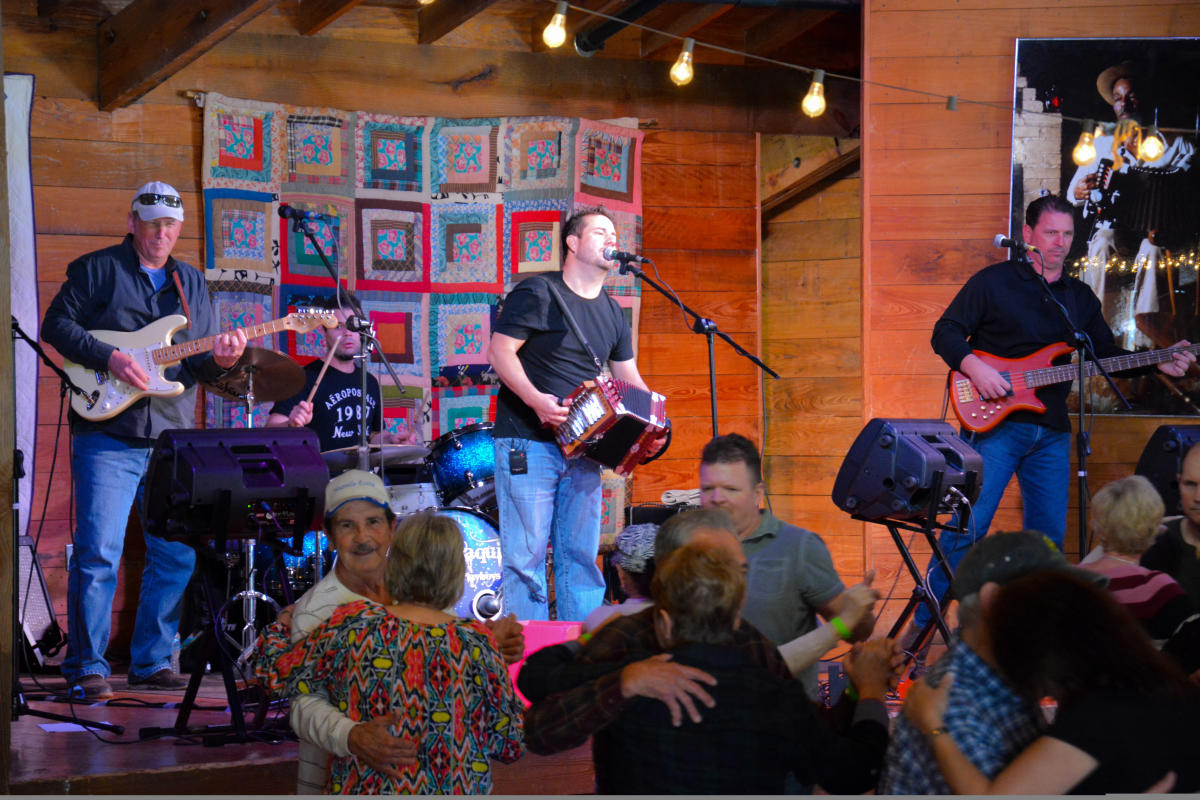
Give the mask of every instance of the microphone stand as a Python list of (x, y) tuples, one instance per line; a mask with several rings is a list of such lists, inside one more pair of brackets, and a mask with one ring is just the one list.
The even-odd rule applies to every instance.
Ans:
[[(1088, 500), (1087, 493), (1087, 459), (1090, 454), (1090, 435), (1085, 426), (1087, 398), (1091, 395), (1086, 383), (1086, 359), (1090, 357), (1097, 371), (1102, 375), (1126, 409), (1130, 410), (1131, 406), (1096, 356), (1090, 338), (1071, 318), (1066, 308), (1054, 295), (1042, 272), (1037, 270), (1027, 252), (1022, 252), (1022, 258), (1038, 278), (1039, 285), (1070, 329), (1078, 367), (1079, 401), (1076, 440), (1078, 509), (1077, 532), (1080, 559), (1086, 555), (1087, 537), (1086, 513)], [(1040, 250), (1034, 249), (1042, 260), (1044, 272), (1044, 257)]]
[[(756, 356), (746, 350), (727, 334), (721, 331), (713, 320), (702, 317), (683, 302), (674, 291), (663, 287), (645, 275), (642, 269), (632, 264), (632, 259), (617, 257), (620, 274), (632, 274), (643, 281), (679, 307), (684, 312), (693, 318), (692, 332), (705, 335), (707, 344), (712, 433), (715, 438), (718, 434), (718, 415), (715, 370), (714, 337), (718, 336), (729, 344), (736, 352), (750, 361), (763, 371), (777, 379), (779, 375)], [(654, 263), (642, 257), (646, 263)]]
[(334, 281), (340, 307), (344, 301), (350, 306), (353, 313), (346, 321), (347, 330), (358, 333), (363, 344), (356, 359), (361, 359), (360, 409), (359, 442), (357, 450), (357, 469), (364, 471), (369, 471), (368, 365), (372, 348), (376, 351), (396, 386), (402, 390), (403, 386), (396, 372), (383, 352), (381, 344), (374, 334), (373, 326), (364, 312), (359, 301), (342, 287), (338, 273), (324, 253), (309, 225), (310, 220), (296, 216), (293, 220), (292, 230), (305, 235)]

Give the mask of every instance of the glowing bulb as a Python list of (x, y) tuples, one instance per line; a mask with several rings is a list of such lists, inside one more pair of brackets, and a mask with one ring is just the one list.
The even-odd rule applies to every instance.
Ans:
[(1166, 144), (1164, 139), (1156, 126), (1152, 126), (1146, 130), (1138, 145), (1138, 158), (1143, 161), (1154, 161), (1162, 157), (1166, 149)]
[(561, 0), (556, 5), (556, 10), (550, 21), (543, 31), (543, 41), (549, 48), (556, 48), (562, 46), (567, 38), (566, 21), (567, 2)]
[(1094, 125), (1093, 120), (1086, 120), (1083, 124), (1083, 130), (1077, 143), (1072, 152), (1072, 158), (1075, 164), (1081, 166), (1090, 164), (1096, 159), (1096, 151), (1094, 145), (1094, 136), (1092, 132)]
[(694, 76), (693, 63), (694, 38), (685, 38), (680, 53), (669, 74), (672, 82), (679, 86), (684, 86), (691, 82)]
[(826, 71), (816, 68), (813, 72), (813, 80), (801, 104), (802, 112), (810, 117), (814, 118), (822, 114), (826, 108), (823, 84)]
[(432, 4), (436, 0), (418, 0), (419, 4), (423, 6), (424, 6)]

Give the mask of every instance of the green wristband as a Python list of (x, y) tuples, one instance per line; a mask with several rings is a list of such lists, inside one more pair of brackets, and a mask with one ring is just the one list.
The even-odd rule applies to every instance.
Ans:
[(847, 683), (844, 693), (847, 696), (853, 701), (857, 702), (860, 698), (853, 684)]
[(840, 639), (845, 640), (849, 640), (853, 634), (840, 617), (836, 616), (829, 620), (829, 624), (834, 628)]

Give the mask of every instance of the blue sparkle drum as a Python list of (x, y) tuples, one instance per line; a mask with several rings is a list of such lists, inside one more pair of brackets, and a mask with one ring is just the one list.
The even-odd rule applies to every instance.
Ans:
[(325, 532), (315, 530), (304, 533), (301, 549), (302, 555), (292, 555), (261, 541), (254, 549), (254, 564), (265, 593), (285, 605), (286, 595), (282, 586), (285, 580), (294, 601), (321, 579), (331, 569), (334, 559), (334, 553)]
[(499, 617), (503, 612), (500, 540), (496, 523), (486, 515), (474, 509), (466, 508), (447, 508), (436, 511), (438, 515), (453, 519), (458, 525), (462, 533), (466, 568), (463, 593), (454, 607), (455, 614), (460, 617), (482, 621)]
[(491, 422), (468, 425), (442, 435), (433, 443), (428, 461), (443, 506), (466, 506), (485, 509), (491, 505), (495, 495), (494, 484), (495, 460)]

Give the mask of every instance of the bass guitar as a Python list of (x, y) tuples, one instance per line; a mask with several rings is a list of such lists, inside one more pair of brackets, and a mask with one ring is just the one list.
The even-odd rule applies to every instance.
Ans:
[[(994, 400), (983, 400), (968, 377), (958, 371), (951, 371), (950, 386), (950, 400), (955, 414), (964, 428), (976, 432), (985, 432), (994, 428), (1009, 415), (1018, 410), (1045, 413), (1045, 406), (1035, 395), (1035, 389), (1074, 380), (1080, 374), (1076, 364), (1053, 365), (1055, 360), (1073, 351), (1071, 346), (1061, 342), (1045, 347), (1021, 359), (1008, 359), (977, 350), (973, 353), (999, 372), (1011, 386), (1010, 395)], [(1173, 347), (1101, 359), (1098, 364), (1110, 373), (1168, 362), (1178, 352), (1200, 353), (1200, 343), (1184, 347)], [(1088, 377), (1100, 374), (1097, 363), (1089, 361), (1085, 365), (1084, 375)]]
[[(72, 393), (71, 406), (75, 412), (89, 421), (101, 421), (117, 415), (144, 396), (167, 397), (180, 395), (186, 387), (180, 382), (167, 380), (164, 375), (165, 368), (191, 356), (212, 351), (219, 334), (173, 345), (171, 341), (174, 334), (188, 324), (186, 316), (175, 314), (161, 318), (136, 331), (129, 332), (101, 330), (90, 331), (91, 335), (131, 356), (149, 377), (147, 390), (142, 390), (111, 376), (107, 370), (89, 369), (64, 358), (63, 368), (72, 381), (84, 390), (84, 396)], [(248, 340), (288, 330), (306, 334), (320, 325), (334, 329), (339, 324), (336, 315), (330, 311), (303, 311), (275, 320), (243, 328)]]

